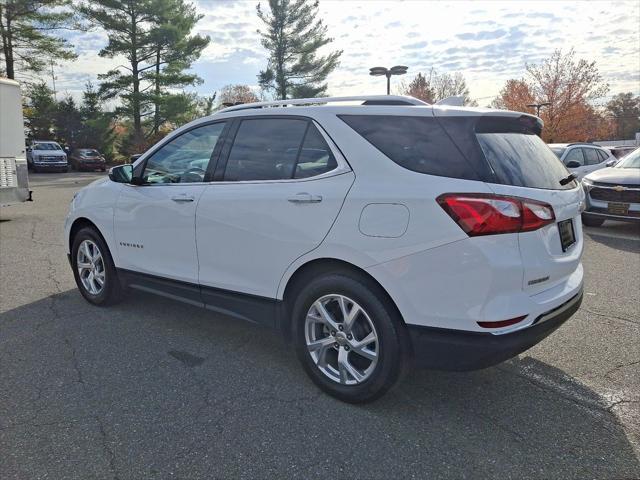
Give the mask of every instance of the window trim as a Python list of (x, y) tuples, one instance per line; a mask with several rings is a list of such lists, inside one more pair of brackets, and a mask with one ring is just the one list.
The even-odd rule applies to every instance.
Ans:
[(233, 119), (217, 119), (211, 121), (203, 122), (195, 125), (176, 134), (175, 131), (168, 135), (159, 143), (143, 154), (133, 165), (134, 176), (140, 176), (146, 168), (149, 159), (168, 144), (185, 134), (193, 130), (203, 127), (221, 123), (226, 123), (213, 150), (202, 182), (168, 183), (151, 183), (139, 185), (132, 185), (137, 187), (164, 186), (182, 186), (205, 185), (211, 183), (211, 179), (216, 166), (220, 159), (223, 143), (225, 145)]
[[(213, 179), (208, 183), (225, 185), (250, 184), (291, 183), (296, 183), (316, 180), (336, 176), (352, 171), (350, 166), (335, 143), (318, 122), (314, 118), (300, 115), (244, 115), (233, 118), (233, 124), (228, 133), (225, 139), (222, 153), (219, 157)], [(337, 165), (334, 169), (312, 177), (263, 180), (243, 180), (239, 181), (227, 180), (223, 180), (232, 146), (234, 144), (236, 135), (243, 120), (252, 120), (255, 119), (294, 119), (306, 121), (308, 124), (312, 124), (317, 128), (330, 150), (336, 160)], [(308, 130), (308, 125), (305, 134), (305, 137)]]

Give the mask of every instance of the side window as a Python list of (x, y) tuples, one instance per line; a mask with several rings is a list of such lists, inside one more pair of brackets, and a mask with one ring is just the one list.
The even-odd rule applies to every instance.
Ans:
[(461, 154), (437, 120), (431, 117), (413, 116), (355, 115), (341, 115), (340, 118), (356, 132), (395, 163), (409, 170), (426, 174), (465, 179), (478, 179), (477, 173)]
[(574, 161), (578, 162), (582, 167), (584, 164), (584, 160), (581, 148), (572, 148), (568, 153), (563, 162), (564, 162), (566, 166), (569, 162)]
[(294, 178), (306, 178), (316, 176), (331, 171), (337, 167), (337, 163), (335, 158), (318, 129), (314, 125), (310, 123), (298, 158), (294, 174)]
[(222, 133), (225, 123), (222, 122), (195, 128), (184, 133), (163, 146), (147, 160), (143, 174), (146, 182), (151, 184), (166, 183), (187, 183), (202, 182), (210, 160), (217, 142)]
[(224, 181), (277, 180), (293, 178), (296, 162), (309, 122), (305, 120), (280, 118), (266, 118), (264, 119), (248, 119), (242, 121), (236, 135), (230, 152), (224, 175)]
[(605, 151), (601, 150), (596, 150), (599, 156), (600, 156), (601, 162), (607, 161), (609, 157)]
[(586, 164), (589, 165), (594, 165), (598, 164), (602, 161), (598, 154), (597, 150), (593, 148), (585, 148), (587, 149), (583, 149), (585, 156)]

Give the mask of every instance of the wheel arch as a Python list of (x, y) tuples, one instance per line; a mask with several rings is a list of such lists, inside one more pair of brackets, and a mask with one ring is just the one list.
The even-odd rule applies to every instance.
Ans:
[(97, 225), (86, 217), (77, 217), (73, 222), (71, 226), (69, 231), (68, 242), (68, 246), (69, 252), (72, 252), (73, 240), (78, 231), (86, 227), (90, 227), (94, 229), (109, 248), (111, 248), (109, 244)]
[(299, 266), (288, 279), (283, 291), (283, 299), (281, 312), (278, 316), (278, 327), (283, 333), (288, 342), (290, 340), (291, 326), (291, 312), (292, 302), (297, 291), (302, 288), (306, 280), (309, 280), (314, 277), (328, 273), (342, 273), (356, 278), (367, 283), (368, 287), (376, 291), (387, 306), (395, 311), (403, 326), (405, 323), (398, 307), (389, 294), (379, 281), (364, 269), (344, 260), (333, 258), (315, 258)]

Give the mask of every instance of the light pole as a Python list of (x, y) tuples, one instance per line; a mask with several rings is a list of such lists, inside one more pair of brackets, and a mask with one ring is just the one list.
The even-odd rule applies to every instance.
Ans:
[(536, 108), (536, 116), (540, 117), (540, 109), (543, 107), (551, 105), (551, 103), (548, 102), (544, 103), (529, 104), (525, 106), (532, 108)]
[(390, 79), (392, 75), (402, 75), (407, 73), (408, 67), (406, 66), (395, 66), (389, 69), (382, 67), (376, 67), (370, 68), (370, 76), (386, 76), (387, 80), (387, 95), (390, 95)]

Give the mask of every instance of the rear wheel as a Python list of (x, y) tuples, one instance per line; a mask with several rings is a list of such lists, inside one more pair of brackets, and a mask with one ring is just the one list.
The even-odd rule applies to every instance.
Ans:
[(587, 226), (592, 227), (599, 227), (603, 225), (605, 221), (605, 219), (603, 218), (586, 215), (582, 214), (582, 223)]
[(408, 351), (404, 337), (405, 333), (397, 312), (373, 292), (365, 279), (355, 278), (341, 273), (326, 275), (313, 280), (299, 291), (293, 307), (293, 339), (298, 357), (307, 374), (324, 391), (346, 402), (361, 403), (377, 399), (397, 383), (406, 364)]
[(74, 238), (71, 251), (72, 267), (77, 286), (85, 299), (95, 305), (107, 305), (116, 303), (122, 299), (123, 291), (114, 264), (107, 245), (94, 228), (90, 227), (85, 227), (78, 232)]

